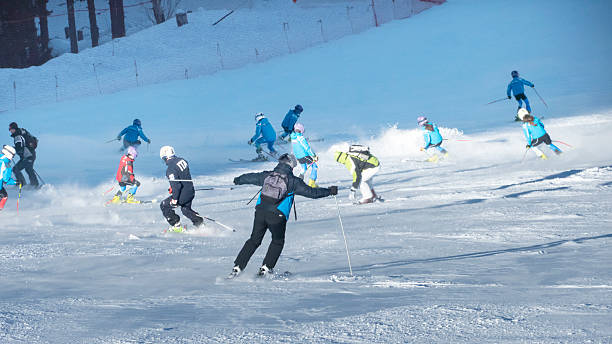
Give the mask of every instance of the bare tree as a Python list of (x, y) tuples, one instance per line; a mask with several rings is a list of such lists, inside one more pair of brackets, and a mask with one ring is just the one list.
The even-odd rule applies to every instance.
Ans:
[(156, 24), (159, 24), (172, 17), (175, 15), (177, 9), (181, 2), (181, 0), (151, 0), (152, 8), (145, 8), (147, 15), (152, 22)]

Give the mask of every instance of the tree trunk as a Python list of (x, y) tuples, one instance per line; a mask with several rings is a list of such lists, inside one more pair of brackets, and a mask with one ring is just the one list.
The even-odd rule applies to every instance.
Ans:
[(91, 35), (92, 47), (94, 47), (98, 46), (99, 42), (99, 30), (97, 25), (97, 21), (95, 7), (95, 0), (87, 0), (88, 9), (90, 25), (90, 31)]
[(151, 0), (152, 4), (154, 16), (157, 24), (163, 23), (165, 21), (165, 17), (164, 12), (161, 5), (162, 0)]
[(78, 53), (78, 45), (76, 29), (75, 18), (74, 4), (74, 0), (67, 0), (66, 4), (67, 4), (68, 17), (69, 31), (71, 49), (71, 53)]
[(112, 37), (113, 39), (123, 37), (126, 35), (125, 25), (124, 18), (124, 13), (123, 0), (110, 0), (111, 23)]
[(46, 7), (47, 0), (38, 0), (38, 6), (40, 26), (40, 30), (41, 36), (40, 34), (41, 54), (42, 62), (50, 59), (49, 40), (48, 21), (47, 17), (49, 14)]

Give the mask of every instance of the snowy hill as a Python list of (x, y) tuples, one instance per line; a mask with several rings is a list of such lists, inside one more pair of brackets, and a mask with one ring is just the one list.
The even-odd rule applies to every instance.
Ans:
[[(201, 78), (145, 86), (125, 91), (1, 113), (7, 122), (15, 120), (41, 138), (36, 168), (49, 184), (39, 191), (24, 191), (16, 214), (16, 189), (10, 189), (0, 239), (0, 343), (76, 342), (88, 343), (158, 342), (171, 343), (247, 343), (280, 342), (341, 343), (612, 342), (612, 256), (609, 249), (612, 237), (612, 153), (605, 147), (612, 125), (612, 79), (608, 61), (612, 53), (610, 2), (455, 0), (416, 16), (307, 50)], [(214, 224), (187, 235), (161, 233), (166, 226), (157, 204), (104, 207), (119, 160), (118, 143), (106, 143), (137, 116), (154, 144), (142, 147), (134, 169), (143, 184), (137, 195), (142, 199), (158, 201), (167, 195), (164, 166), (157, 154), (160, 146), (170, 144), (189, 161), (198, 187), (225, 187), (240, 173), (272, 168), (274, 164), (232, 164), (226, 159), (253, 157), (253, 148), (245, 144), (254, 131), (253, 114), (263, 110), (278, 130), (285, 111), (298, 102), (305, 108), (302, 118), (308, 136), (325, 140), (312, 144), (321, 157), (320, 185), (340, 185), (338, 210), (334, 199), (297, 199), (298, 220), (288, 222), (286, 245), (276, 270), (293, 272), (287, 280), (256, 280), (254, 276), (270, 240), (268, 236), (238, 281), (223, 280), (252, 227), (253, 207), (245, 204), (258, 189), (250, 186), (197, 192), (194, 209), (238, 230), (233, 234)], [(504, 97), (510, 71), (515, 68), (534, 83), (551, 108), (546, 108), (529, 88), (527, 94), (551, 136), (565, 152), (542, 162), (527, 150), (521, 128), (513, 121), (515, 100), (484, 106), (488, 101)], [(333, 151), (354, 141), (369, 144), (383, 166), (373, 185), (387, 202), (354, 207), (347, 199), (350, 177), (344, 167), (333, 161)], [(440, 126), (450, 158), (438, 164), (425, 163), (414, 119), (424, 113)], [(345, 228), (355, 276), (350, 277), (337, 215), (339, 209)]]

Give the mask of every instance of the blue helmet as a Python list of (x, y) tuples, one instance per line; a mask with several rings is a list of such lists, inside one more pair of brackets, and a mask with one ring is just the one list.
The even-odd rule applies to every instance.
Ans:
[(141, 127), (141, 121), (138, 119), (134, 119), (133, 124), (134, 125), (140, 127)]
[(294, 111), (298, 113), (298, 114), (303, 112), (303, 107), (299, 104), (297, 104), (294, 109)]
[(514, 78), (519, 76), (519, 75), (518, 71), (515, 70), (511, 72), (511, 76)]

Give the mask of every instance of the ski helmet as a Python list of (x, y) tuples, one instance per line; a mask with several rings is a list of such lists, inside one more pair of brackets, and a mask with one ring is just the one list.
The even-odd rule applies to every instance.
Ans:
[(9, 130), (13, 129), (15, 130), (19, 129), (18, 126), (19, 125), (15, 122), (11, 122), (9, 125)]
[(303, 112), (303, 107), (299, 104), (297, 104), (294, 109), (294, 111), (298, 113), (299, 114)]
[(427, 117), (423, 116), (420, 116), (417, 118), (417, 122), (419, 126), (421, 126), (425, 125), (428, 121)]
[(175, 152), (173, 147), (169, 146), (163, 146), (160, 150), (160, 158), (163, 159), (167, 159), (175, 155)]
[(138, 153), (135, 147), (133, 146), (129, 146), (127, 149), (127, 154), (132, 156), (133, 159), (137, 158), (138, 154)]
[(517, 113), (517, 115), (521, 121), (524, 121), (525, 117), (525, 116), (529, 115), (529, 112), (524, 108), (520, 108)]
[(141, 127), (141, 121), (138, 119), (134, 119), (133, 124), (134, 125), (140, 127)]
[(278, 159), (279, 163), (284, 163), (288, 165), (292, 168), (295, 168), (297, 165), (297, 161), (293, 154), (283, 153)]
[(511, 72), (511, 76), (514, 78), (519, 76), (519, 75), (518, 71), (515, 70)]
[(262, 119), (266, 117), (265, 116), (262, 112), (260, 112), (255, 115), (255, 121), (258, 122)]
[(16, 153), (16, 151), (14, 147), (8, 145), (4, 145), (1, 152), (5, 156), (11, 161)]
[(303, 125), (300, 123), (296, 123), (293, 130), (296, 132), (300, 133), (304, 133), (305, 129)]

